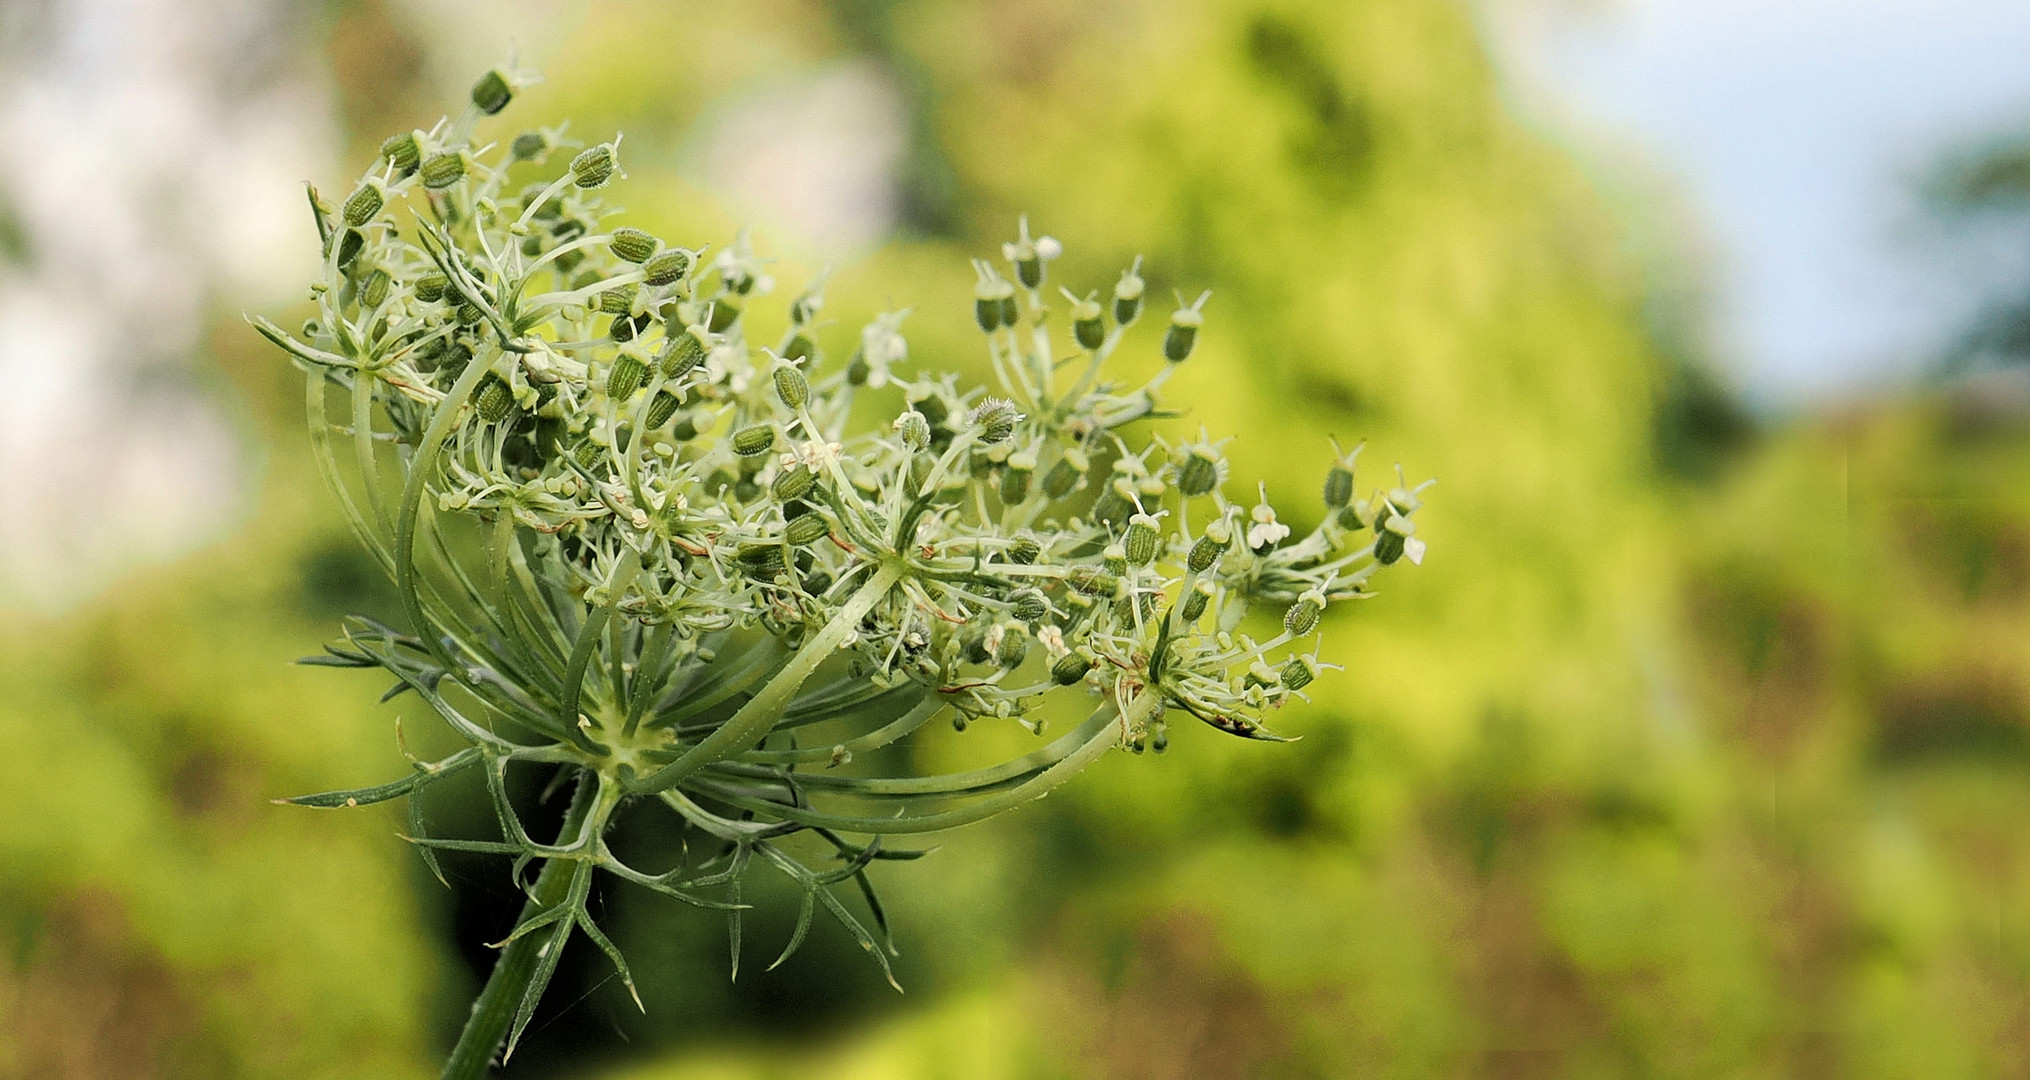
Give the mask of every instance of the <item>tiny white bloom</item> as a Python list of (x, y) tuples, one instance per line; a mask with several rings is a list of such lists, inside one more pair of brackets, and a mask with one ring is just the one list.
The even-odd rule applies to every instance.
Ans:
[(1053, 659), (1061, 657), (1069, 653), (1069, 647), (1065, 644), (1062, 630), (1054, 625), (1046, 625), (1038, 633), (1038, 640)]
[(1274, 508), (1267, 502), (1264, 488), (1261, 500), (1251, 511), (1252, 524), (1245, 535), (1250, 548), (1258, 548), (1278, 542), (1290, 535), (1291, 529), (1277, 520)]
[(1412, 537), (1405, 540), (1404, 545), (1404, 556), (1414, 565), (1420, 565), (1426, 552), (1426, 541)]

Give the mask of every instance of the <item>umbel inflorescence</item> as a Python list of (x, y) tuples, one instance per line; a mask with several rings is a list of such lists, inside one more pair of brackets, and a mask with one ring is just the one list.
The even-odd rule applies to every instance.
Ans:
[[(429, 860), (438, 848), (506, 854), (530, 899), (459, 1049), (480, 1062), (527, 1023), (568, 937), (580, 931), (632, 979), (586, 905), (595, 873), (729, 912), (737, 961), (742, 878), (757, 865), (788, 876), (803, 890), (796, 940), (822, 906), (887, 967), (886, 926), (864, 871), (889, 837), (951, 828), (1033, 800), (1112, 748), (1164, 750), (1170, 720), (1185, 715), (1237, 736), (1273, 740), (1263, 718), (1317, 677), (1320, 618), (1330, 604), (1365, 596), (1378, 569), (1423, 555), (1412, 525), (1421, 490), (1401, 482), (1358, 499), (1352, 451), (1326, 468), (1323, 521), (1296, 537), (1260, 492), (1230, 501), (1221, 441), (1165, 441), (1141, 422), (1161, 415), (1159, 391), (1194, 351), (1206, 297), (1177, 306), (1162, 329), (1134, 335), (1148, 304), (1138, 262), (1102, 293), (1050, 295), (1057, 241), (1021, 230), (999, 263), (978, 259), (974, 312), (997, 385), (985, 392), (911, 362), (899, 312), (880, 316), (843, 342), (822, 323), (823, 275), (789, 300), (787, 328), (765, 340), (750, 333), (748, 314), (774, 283), (743, 237), (713, 253), (612, 222), (601, 194), (623, 175), (620, 138), (575, 152), (551, 129), (480, 146), (471, 129), (509, 103), (524, 77), (498, 70), (481, 79), (462, 117), (395, 137), (336, 208), (310, 193), (324, 260), (312, 317), (297, 334), (254, 321), (304, 372), (313, 447), (359, 538), (398, 587), (411, 635), (357, 616), (321, 663), (384, 669), (469, 744), (389, 785), (290, 800), (331, 807), (411, 796), (411, 839)], [(1021, 726), (1034, 734), (1029, 751), (985, 767), (931, 776), (910, 769), (912, 735), (937, 721)], [(467, 769), (483, 774), (499, 817), (498, 840), (426, 837), (414, 795)], [(691, 855), (673, 869), (627, 866), (607, 845), (617, 807), (653, 799)], [(508, 797), (508, 769), (550, 769), (576, 793), (561, 835), (529, 836)], [(1109, 381), (1106, 362), (1132, 335), (1161, 350), (1162, 368), (1138, 387)], [(1080, 700), (1085, 720), (1046, 734), (1046, 702)], [(834, 887), (864, 890), (851, 908)]]

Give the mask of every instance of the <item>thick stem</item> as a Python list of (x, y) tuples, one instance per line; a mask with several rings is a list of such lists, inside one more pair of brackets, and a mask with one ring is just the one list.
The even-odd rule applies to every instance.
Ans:
[[(494, 1054), (507, 1035), (519, 1005), (541, 959), (541, 951), (552, 935), (532, 932), (508, 943), (503, 949), (441, 1074), (441, 1080), (485, 1080)], [(573, 859), (547, 859), (517, 921), (517, 926), (565, 901), (578, 865)], [(587, 771), (580, 776), (574, 797), (558, 834), (558, 846), (570, 845), (579, 835), (598, 798), (600, 783), (595, 775)]]

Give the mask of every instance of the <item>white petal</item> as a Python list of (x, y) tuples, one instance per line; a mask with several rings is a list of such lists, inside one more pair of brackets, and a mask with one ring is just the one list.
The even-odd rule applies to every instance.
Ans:
[(1414, 565), (1421, 565), (1426, 549), (1426, 543), (1422, 540), (1414, 538), (1404, 540), (1404, 556)]

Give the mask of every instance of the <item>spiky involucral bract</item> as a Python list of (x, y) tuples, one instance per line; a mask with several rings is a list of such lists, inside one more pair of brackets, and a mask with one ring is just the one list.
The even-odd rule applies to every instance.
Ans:
[[(1228, 503), (1219, 444), (1169, 445), (1142, 430), (1175, 363), (1134, 388), (1104, 378), (1125, 327), (1085, 325), (1076, 344), (1051, 339), (1041, 265), (1062, 248), (1023, 229), (1007, 278), (983, 261), (975, 266), (999, 301), (984, 338), (998, 384), (991, 394), (909, 366), (899, 313), (870, 323), (847, 360), (821, 347), (821, 281), (796, 298), (779, 341), (752, 341), (743, 314), (772, 284), (743, 237), (710, 259), (661, 239), (608, 227), (598, 190), (617, 172), (617, 141), (581, 153), (563, 170), (477, 146), (467, 113), (374, 165), (342, 218), (310, 195), (325, 254), (315, 317), (300, 337), (255, 321), (306, 373), (311, 439), (359, 537), (398, 586), (412, 635), (357, 617), (320, 663), (385, 669), (470, 744), (390, 785), (294, 800), (324, 807), (413, 795), (454, 772), (483, 772), (502, 822), (499, 840), (430, 839), (412, 816), (415, 844), (571, 864), (569, 894), (515, 931), (563, 938), (581, 930), (627, 971), (584, 905), (593, 869), (689, 902), (728, 908), (737, 937), (741, 879), (756, 864), (787, 874), (805, 891), (797, 939), (820, 904), (887, 965), (886, 928), (864, 871), (889, 837), (953, 828), (1036, 798), (1112, 747), (1163, 747), (1172, 712), (1245, 737), (1273, 739), (1261, 720), (1316, 671), (1315, 643), (1284, 632), (1260, 642), (1238, 631), (1249, 606), (1305, 607), (1289, 624), (1308, 635), (1325, 604), (1366, 595), (1378, 533), (1417, 562), (1424, 549), (1407, 528), (1419, 494), (1401, 483), (1293, 538), (1268, 506)], [(993, 766), (945, 775), (883, 775), (907, 755), (875, 755), (937, 718), (1025, 725), (1040, 737), (1031, 751)], [(503, 792), (510, 762), (563, 770), (579, 778), (584, 826), (551, 842), (527, 836)], [(618, 805), (652, 798), (703, 858), (655, 871), (622, 864), (604, 839)], [(1045, 740), (1038, 708), (1057, 696), (1089, 698), (1088, 718)], [(1175, 324), (1197, 329), (1203, 296), (1143, 346), (1180, 361)], [(831, 891), (851, 879), (867, 892), (872, 930)], [(544, 988), (542, 967), (516, 1013), (517, 1034)], [(842, 861), (820, 870), (801, 837)], [(1077, 298), (1086, 324), (1107, 315)]]

